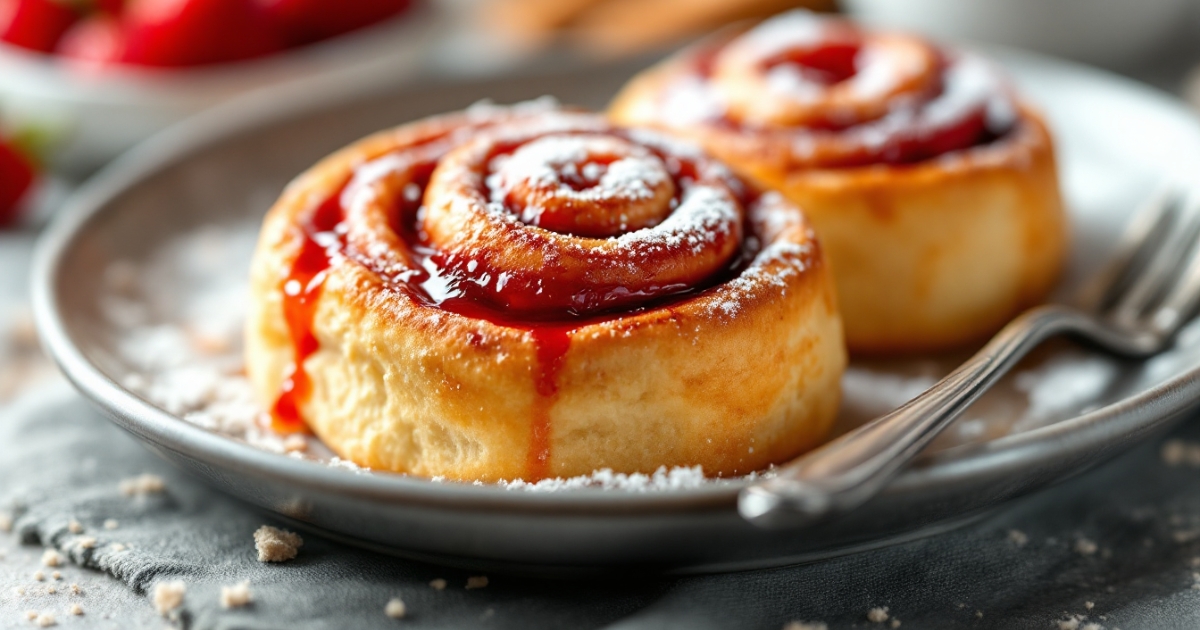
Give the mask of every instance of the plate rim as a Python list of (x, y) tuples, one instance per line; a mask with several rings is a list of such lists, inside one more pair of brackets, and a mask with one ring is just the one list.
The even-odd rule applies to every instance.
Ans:
[[(153, 444), (228, 470), (245, 470), (270, 479), (372, 500), (457, 511), (491, 510), (504, 512), (606, 515), (634, 512), (640, 515), (691, 510), (732, 509), (744, 482), (666, 491), (624, 492), (586, 489), (558, 492), (526, 492), (497, 486), (442, 482), (379, 471), (364, 475), (267, 451), (199, 427), (155, 406), (120, 385), (89, 360), (70, 336), (57, 294), (61, 265), (75, 242), (112, 207), (108, 203), (141, 182), (199, 152), (257, 128), (324, 111), (385, 91), (392, 94), (516, 81), (541, 80), (580, 71), (579, 67), (565, 70), (516, 72), (496, 78), (434, 80), (396, 90), (391, 86), (376, 86), (364, 77), (329, 77), (315, 91), (311, 85), (248, 95), (210, 109), (147, 140), (102, 169), (71, 196), (38, 241), (33, 262), (31, 295), (35, 322), (44, 348), (75, 387), (120, 427)], [(1040, 461), (1133, 446), (1133, 441), (1194, 407), (1200, 394), (1199, 365), (1139, 393), (1081, 415), (1038, 428), (978, 444), (959, 446), (925, 457), (903, 472), (881, 494), (897, 500), (934, 489), (994, 476)], [(1168, 93), (1106, 71), (1038, 54), (991, 46), (974, 47), (1004, 65), (1016, 62), (1083, 76), (1186, 114), (1186, 105)], [(1087, 467), (1075, 464), (1073, 474)]]

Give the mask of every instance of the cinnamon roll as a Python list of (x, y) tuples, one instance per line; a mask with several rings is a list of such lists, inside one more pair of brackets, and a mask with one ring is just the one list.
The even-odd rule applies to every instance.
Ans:
[(686, 51), (635, 78), (614, 100), (609, 115), (619, 124), (652, 126), (694, 139), (741, 174), (764, 188), (780, 191), (808, 214), (832, 261), (849, 346), (853, 352), (883, 353), (940, 350), (972, 342), (993, 332), (1021, 310), (1042, 299), (1055, 283), (1064, 259), (1067, 229), (1050, 135), (1040, 115), (1015, 95), (995, 66), (975, 55), (941, 48), (914, 36), (865, 30), (843, 20), (794, 11), (740, 31), (726, 33)]
[(600, 117), (535, 103), (512, 107), (485, 107), (408, 124), (367, 138), (327, 158), (291, 183), (265, 219), (252, 268), (252, 301), (247, 329), (247, 371), (278, 430), (311, 430), (339, 455), (370, 469), (483, 481), (575, 476), (606, 467), (618, 472), (650, 472), (661, 466), (701, 466), (708, 475), (742, 474), (790, 458), (822, 441), (834, 419), (846, 356), (833, 285), (819, 246), (799, 209), (776, 193), (760, 193), (697, 149), (652, 131), (615, 127)]

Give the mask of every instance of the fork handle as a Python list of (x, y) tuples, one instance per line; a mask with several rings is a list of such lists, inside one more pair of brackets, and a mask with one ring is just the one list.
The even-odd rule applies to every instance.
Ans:
[(807, 524), (857, 507), (878, 493), (893, 476), (969, 406), (1032, 349), (1048, 338), (1059, 334), (1075, 332), (1100, 341), (1103, 345), (1120, 344), (1121, 340), (1078, 311), (1065, 306), (1048, 305), (1030, 309), (1012, 321), (986, 345), (966, 362), (926, 391), (898, 409), (849, 432), (780, 469), (777, 475), (743, 489), (739, 497), (739, 511), (746, 520), (763, 527), (780, 527)]

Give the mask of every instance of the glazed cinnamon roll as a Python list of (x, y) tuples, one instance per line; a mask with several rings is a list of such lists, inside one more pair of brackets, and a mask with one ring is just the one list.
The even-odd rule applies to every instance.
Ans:
[(914, 36), (864, 30), (846, 21), (794, 11), (740, 32), (727, 33), (684, 52), (635, 78), (614, 101), (609, 113), (617, 123), (658, 127), (694, 139), (745, 177), (767, 189), (779, 190), (809, 215), (832, 261), (849, 346), (853, 352), (903, 352), (945, 349), (975, 341), (995, 331), (1016, 313), (1043, 298), (1054, 284), (1064, 260), (1067, 231), (1050, 136), (1040, 115), (1018, 98), (995, 67), (974, 55), (940, 48)]
[(416, 122), (367, 138), (322, 161), (290, 184), (265, 220), (252, 268), (252, 307), (247, 329), (248, 373), (279, 431), (310, 429), (341, 456), (368, 468), (463, 480), (535, 479), (586, 474), (605, 467), (620, 472), (651, 472), (661, 466), (701, 466), (709, 475), (743, 474), (792, 457), (823, 440), (836, 412), (845, 351), (833, 285), (817, 241), (797, 208), (778, 194), (760, 193), (696, 149), (651, 131), (614, 127), (603, 118), (534, 103), (510, 108), (486, 107)]

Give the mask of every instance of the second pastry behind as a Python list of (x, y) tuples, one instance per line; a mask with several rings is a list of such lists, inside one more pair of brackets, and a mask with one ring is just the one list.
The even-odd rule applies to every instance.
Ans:
[(913, 36), (866, 31), (841, 20), (794, 11), (740, 33), (724, 34), (689, 50), (635, 78), (614, 101), (609, 114), (619, 123), (657, 126), (697, 140), (744, 175), (786, 195), (810, 216), (832, 260), (850, 350), (862, 353), (892, 353), (949, 349), (985, 338), (1020, 311), (1042, 299), (1055, 284), (1066, 252), (1067, 232), (1050, 135), (1040, 115), (1017, 97), (996, 68), (976, 56), (940, 48)]

